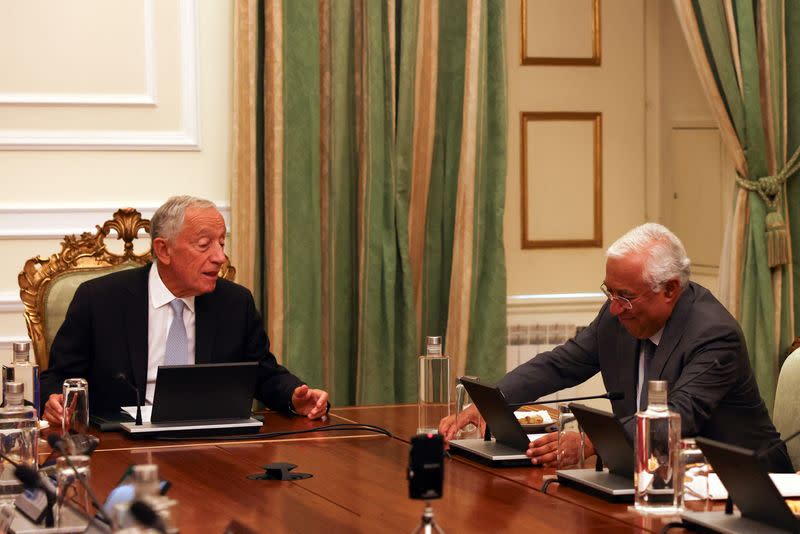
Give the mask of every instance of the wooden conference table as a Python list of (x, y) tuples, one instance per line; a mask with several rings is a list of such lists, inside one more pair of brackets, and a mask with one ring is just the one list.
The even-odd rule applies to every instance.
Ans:
[[(311, 433), (269, 440), (228, 441), (223, 438), (213, 441), (180, 441), (132, 440), (119, 433), (98, 433), (101, 442), (91, 461), (91, 483), (102, 501), (130, 464), (157, 463), (161, 476), (173, 482), (169, 495), (178, 501), (177, 518), (181, 532), (223, 532), (233, 519), (257, 532), (411, 532), (419, 525), (424, 502), (409, 499), (406, 472), (410, 448), (408, 442), (416, 427), (416, 405), (332, 408), (329, 423), (369, 423), (387, 428), (395, 437), (359, 431)], [(659, 531), (669, 519), (647, 518), (628, 511), (628, 505), (610, 503), (552, 483), (546, 495), (540, 491), (545, 478), (553, 475), (554, 469), (529, 467), (493, 469), (456, 456), (445, 460), (444, 498), (432, 502), (437, 523), (448, 533), (488, 532), (581, 532), (604, 533)], [(247, 475), (263, 472), (262, 466), (276, 461), (297, 464), (296, 472), (312, 473), (312, 478), (295, 481), (248, 480)], [(264, 431), (311, 429), (327, 423), (266, 412)]]

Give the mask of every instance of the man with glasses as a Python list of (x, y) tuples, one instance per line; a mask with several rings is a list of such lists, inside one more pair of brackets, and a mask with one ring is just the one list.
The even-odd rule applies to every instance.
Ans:
[[(648, 380), (668, 380), (670, 409), (681, 414), (682, 436), (702, 436), (755, 450), (777, 443), (780, 439), (761, 397), (749, 362), (745, 341), (738, 323), (707, 289), (689, 280), (690, 262), (679, 239), (663, 225), (648, 223), (631, 230), (608, 248), (605, 278), (600, 288), (608, 299), (590, 325), (563, 345), (539, 355), (508, 373), (498, 384), (509, 403), (529, 401), (581, 383), (600, 372), (607, 391), (624, 392), (624, 398), (612, 401), (612, 410), (633, 437), (636, 411), (646, 407)], [(556, 464), (556, 433), (532, 441), (527, 452), (533, 464), (551, 466)], [(793, 470), (784, 445), (775, 447), (764, 459), (770, 470), (780, 472)], [(439, 430), (450, 440), (457, 430), (453, 416), (442, 420)], [(580, 438), (572, 435), (566, 455), (577, 458)], [(472, 406), (463, 421), (478, 424), (481, 418)], [(586, 440), (586, 456), (594, 453), (591, 441)]]

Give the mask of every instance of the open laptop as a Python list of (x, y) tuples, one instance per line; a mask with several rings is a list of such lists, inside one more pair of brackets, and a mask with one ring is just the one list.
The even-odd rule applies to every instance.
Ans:
[(451, 452), (460, 454), (471, 458), (482, 463), (494, 466), (532, 466), (530, 459), (524, 454), (531, 440), (524, 430), (506, 401), (502, 393), (497, 387), (483, 384), (476, 380), (464, 377), (460, 380), (495, 437), (490, 441), (479, 439), (451, 440), (449, 443)]
[(757, 452), (701, 437), (697, 437), (696, 441), (726, 488), (739, 511), (732, 514), (721, 512), (700, 512), (686, 511), (681, 514), (684, 524), (724, 533), (767, 533), (800, 532), (800, 522), (788, 506), (763, 466)]
[(556, 472), (559, 483), (572, 486), (613, 501), (632, 501), (634, 496), (633, 474), (634, 468), (634, 450), (621, 422), (613, 414), (576, 403), (570, 403), (570, 408), (584, 431), (607, 467), (600, 471), (593, 469), (580, 469), (560, 470)]
[(257, 375), (258, 362), (237, 362), (159, 367), (156, 382), (153, 404), (149, 420), (140, 425), (130, 422), (124, 422), (119, 426), (133, 437), (147, 437), (177, 435), (185, 436), (190, 435), (242, 434), (257, 432), (263, 424), (250, 416)]

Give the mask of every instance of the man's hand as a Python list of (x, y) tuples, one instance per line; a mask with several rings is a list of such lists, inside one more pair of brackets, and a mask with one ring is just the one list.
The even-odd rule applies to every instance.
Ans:
[(449, 416), (442, 419), (439, 424), (438, 431), (444, 438), (446, 442), (454, 438), (459, 430), (471, 423), (480, 428), (482, 435), (485, 430), (485, 423), (474, 404), (472, 404), (462, 411), (458, 422), (457, 423), (455, 414)]
[[(529, 444), (526, 454), (531, 460), (534, 465), (541, 465), (545, 467), (558, 467), (557, 449), (558, 447), (558, 432), (551, 432)], [(562, 441), (562, 450), (563, 458), (562, 465), (574, 465), (579, 462), (580, 446), (580, 435), (575, 432), (566, 432)], [(593, 445), (589, 439), (585, 436), (584, 457), (588, 457), (595, 454)]]
[(291, 402), (294, 411), (298, 414), (307, 416), (310, 419), (317, 419), (323, 416), (327, 413), (328, 398), (329, 396), (326, 391), (318, 389), (311, 389), (306, 385), (301, 385), (294, 390), (292, 395)]
[(51, 394), (46, 402), (44, 411), (42, 418), (52, 425), (61, 426), (64, 414), (63, 401), (63, 394)]

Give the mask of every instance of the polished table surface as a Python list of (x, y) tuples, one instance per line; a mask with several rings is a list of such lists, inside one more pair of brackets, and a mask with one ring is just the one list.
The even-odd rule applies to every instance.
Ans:
[[(320, 529), (326, 532), (412, 532), (418, 524), (425, 503), (409, 499), (406, 475), (410, 439), (416, 427), (416, 405), (334, 408), (327, 423), (266, 412), (264, 431), (313, 429), (326, 424), (355, 422), (379, 425), (391, 431), (393, 437), (360, 431), (310, 433), (272, 439), (163, 441), (159, 440), (132, 440), (120, 433), (100, 433), (101, 443), (92, 457), (92, 485), (102, 501), (130, 464), (157, 463), (161, 476), (174, 484), (168, 495), (178, 501), (177, 520), (182, 532), (222, 532), (233, 518), (257, 532), (299, 532)], [(628, 510), (628, 505), (610, 503), (552, 483), (547, 494), (540, 492), (544, 481), (555, 473), (553, 469), (534, 467), (490, 468), (459, 457), (445, 459), (444, 498), (432, 502), (437, 521), (449, 534), (465, 532), (659, 532), (670, 518), (643, 517)], [(284, 482), (247, 479), (247, 475), (263, 472), (262, 466), (276, 461), (297, 464), (296, 472), (312, 473), (313, 478)]]

